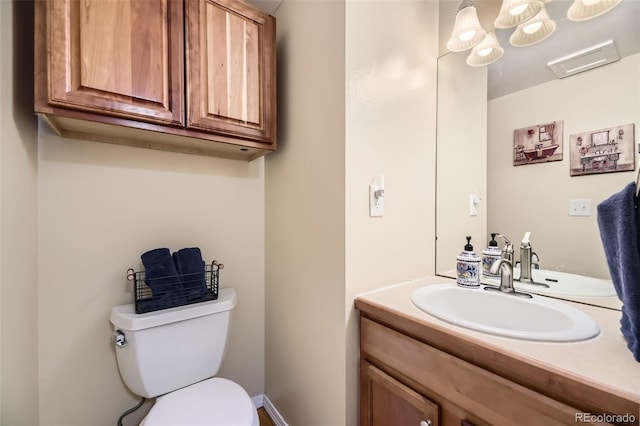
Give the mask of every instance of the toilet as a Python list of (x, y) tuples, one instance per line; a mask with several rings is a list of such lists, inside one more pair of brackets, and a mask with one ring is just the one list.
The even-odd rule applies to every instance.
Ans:
[(225, 426), (259, 426), (257, 411), (251, 398), (241, 386), (227, 379), (215, 377), (223, 359), (230, 325), (231, 313), (237, 302), (236, 291), (230, 288), (220, 289), (219, 299), (136, 315), (134, 304), (116, 306), (112, 310), (110, 318), (116, 338), (116, 358), (119, 371), (124, 383), (133, 393), (146, 398), (158, 398), (140, 426), (174, 425)]

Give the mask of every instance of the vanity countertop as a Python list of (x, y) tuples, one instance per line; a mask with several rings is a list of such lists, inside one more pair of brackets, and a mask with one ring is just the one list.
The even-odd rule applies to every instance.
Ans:
[(634, 415), (637, 422), (640, 415), (640, 364), (634, 360), (619, 329), (620, 311), (565, 301), (589, 315), (600, 325), (601, 333), (595, 338), (580, 342), (558, 343), (534, 342), (501, 337), (474, 331), (454, 325), (436, 318), (418, 309), (410, 300), (411, 293), (416, 289), (428, 285), (448, 283), (455, 287), (455, 280), (440, 277), (428, 277), (397, 284), (359, 295), (355, 302), (356, 308), (365, 316), (467, 361), (561, 401), (569, 395), (584, 401), (587, 407), (602, 407), (603, 412), (628, 413)]

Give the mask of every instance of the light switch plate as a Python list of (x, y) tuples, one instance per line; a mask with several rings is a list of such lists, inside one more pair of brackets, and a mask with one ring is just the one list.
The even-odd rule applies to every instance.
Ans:
[(369, 196), (369, 217), (382, 217), (384, 214), (384, 196), (376, 198), (375, 191), (379, 189), (377, 185), (371, 184), (369, 186), (370, 193)]
[(591, 216), (591, 199), (571, 199), (569, 202), (569, 216)]

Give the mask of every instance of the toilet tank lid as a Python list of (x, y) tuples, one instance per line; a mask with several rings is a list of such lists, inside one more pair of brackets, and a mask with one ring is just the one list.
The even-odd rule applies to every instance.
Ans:
[(235, 289), (231, 288), (220, 289), (218, 299), (157, 311), (141, 314), (135, 314), (134, 304), (120, 305), (113, 308), (111, 312), (110, 319), (111, 323), (118, 329), (132, 331), (140, 330), (154, 327), (185, 320), (226, 311), (233, 309), (237, 303), (237, 299)]

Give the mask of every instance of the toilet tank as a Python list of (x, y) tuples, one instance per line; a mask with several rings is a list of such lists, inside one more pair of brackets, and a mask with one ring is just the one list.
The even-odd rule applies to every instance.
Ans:
[(120, 374), (126, 386), (137, 395), (149, 398), (161, 395), (211, 377), (217, 374), (224, 355), (230, 325), (231, 311), (237, 303), (235, 290), (230, 288), (220, 289), (218, 300), (210, 301), (142, 314), (136, 314), (133, 304), (116, 306), (112, 310), (110, 318), (115, 334), (124, 333), (124, 345), (116, 345), (116, 358)]

